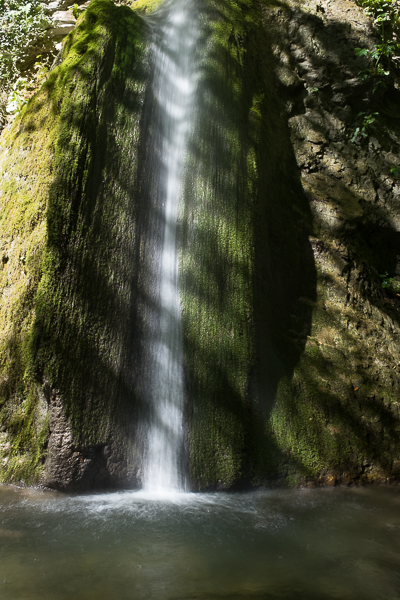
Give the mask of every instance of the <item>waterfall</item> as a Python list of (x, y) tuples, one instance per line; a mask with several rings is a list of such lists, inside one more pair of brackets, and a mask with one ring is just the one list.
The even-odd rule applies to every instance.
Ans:
[(158, 116), (156, 126), (161, 130), (157, 132), (157, 152), (162, 168), (161, 188), (158, 192), (157, 208), (160, 213), (163, 230), (161, 251), (156, 269), (158, 274), (157, 315), (151, 336), (151, 369), (149, 389), (151, 406), (147, 453), (144, 477), (144, 490), (152, 492), (184, 490), (184, 475), (182, 467), (183, 441), (183, 363), (176, 239), (178, 205), (181, 192), (181, 180), (187, 135), (190, 125), (196, 85), (196, 76), (194, 56), (197, 33), (196, 29), (195, 6), (193, 0), (176, 0), (165, 4), (149, 21), (152, 32), (152, 48), (154, 64), (154, 76), (152, 86), (153, 100), (156, 104)]

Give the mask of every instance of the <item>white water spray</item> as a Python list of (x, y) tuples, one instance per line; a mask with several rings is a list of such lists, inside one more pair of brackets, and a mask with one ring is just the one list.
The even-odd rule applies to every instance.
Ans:
[(159, 292), (159, 329), (153, 333), (152, 348), (153, 357), (152, 378), (150, 386), (152, 413), (148, 436), (147, 464), (145, 469), (144, 490), (154, 494), (184, 490), (184, 476), (181, 469), (183, 442), (183, 379), (182, 364), (183, 358), (181, 332), (176, 241), (176, 227), (178, 204), (181, 192), (181, 178), (187, 138), (192, 112), (197, 78), (194, 63), (194, 56), (197, 34), (193, 0), (174, 0), (154, 20), (152, 45), (155, 67), (153, 90), (160, 114), (162, 147), (158, 149), (161, 153), (165, 179), (162, 203), (162, 212), (165, 225), (160, 269)]

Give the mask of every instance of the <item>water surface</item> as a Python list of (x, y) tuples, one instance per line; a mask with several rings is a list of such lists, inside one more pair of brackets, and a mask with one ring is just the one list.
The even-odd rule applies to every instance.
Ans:
[(159, 600), (334, 599), (394, 600), (400, 598), (400, 488), (378, 487), (353, 489), (281, 490), (244, 494), (172, 494), (163, 498), (139, 492), (125, 492), (80, 496), (68, 496), (50, 492), (14, 489), (0, 486), (0, 598), (15, 600), (138, 600), (155, 598)]

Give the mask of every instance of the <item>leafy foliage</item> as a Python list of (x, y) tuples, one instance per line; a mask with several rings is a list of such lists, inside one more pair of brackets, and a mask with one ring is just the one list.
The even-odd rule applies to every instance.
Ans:
[(53, 56), (48, 54), (45, 56), (38, 55), (34, 66), (26, 76), (20, 76), (14, 83), (7, 99), (6, 112), (9, 114), (16, 114), (35, 92), (38, 88), (45, 80), (49, 72)]
[[(45, 11), (45, 5), (38, 0), (0, 0), (0, 96), (4, 107), (0, 107), (0, 119), (10, 92), (19, 97), (19, 102), (23, 95), (19, 94), (26, 84), (30, 85), (26, 78), (20, 78), (21, 70), (27, 67), (27, 61), (34, 47), (38, 47), (38, 55), (45, 39), (45, 28), (51, 23)], [(14, 103), (15, 99), (10, 101)]]
[(398, 59), (400, 61), (400, 45), (399, 41), (400, 31), (400, 10), (398, 0), (359, 0), (359, 4), (363, 7), (366, 14), (372, 17), (375, 26), (381, 39), (381, 43), (374, 45), (371, 49), (363, 48), (356, 48), (355, 52), (357, 56), (362, 56), (368, 59), (369, 65), (366, 69), (362, 70), (359, 74), (363, 80), (375, 78), (374, 92), (381, 87), (387, 87), (387, 78), (396, 67)]
[(364, 138), (368, 137), (369, 130), (372, 125), (376, 122), (376, 118), (380, 114), (376, 112), (373, 113), (359, 112), (357, 116), (357, 120), (361, 120), (361, 123), (357, 126), (351, 139), (351, 143), (354, 143), (359, 137)]
[(388, 276), (390, 275), (386, 272), (385, 274), (381, 274), (380, 276), (382, 280), (382, 287), (388, 290), (389, 291), (397, 293), (400, 292), (400, 282), (394, 278)]
[(26, 2), (19, 0), (0, 0), (0, 46), (2, 50), (0, 57), (0, 78), (1, 82), (8, 81), (14, 82), (18, 77), (20, 69), (24, 62), (28, 58), (29, 47), (39, 42), (44, 36), (44, 30), (50, 23), (49, 19), (45, 12), (45, 8), (42, 2), (38, 0), (33, 0)]
[(399, 167), (394, 166), (390, 168), (390, 172), (395, 178), (399, 178), (400, 180), (400, 167)]

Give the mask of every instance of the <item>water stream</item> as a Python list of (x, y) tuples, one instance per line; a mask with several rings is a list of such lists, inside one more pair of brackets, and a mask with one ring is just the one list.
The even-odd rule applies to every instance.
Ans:
[(147, 464), (145, 468), (144, 486), (147, 491), (183, 490), (184, 486), (184, 474), (182, 466), (183, 431), (182, 426), (183, 398), (182, 350), (176, 240), (176, 228), (178, 204), (181, 192), (181, 179), (187, 135), (193, 110), (194, 94), (196, 88), (195, 49), (197, 35), (194, 3), (190, 0), (177, 0), (171, 4), (167, 2), (161, 11), (149, 19), (152, 30), (152, 47), (155, 70), (152, 85), (153, 100), (158, 106), (158, 133), (159, 147), (153, 149), (161, 157), (163, 177), (159, 200), (164, 228), (159, 270), (158, 318), (156, 327), (153, 331), (151, 343), (153, 358), (150, 392), (152, 412), (148, 436)]

